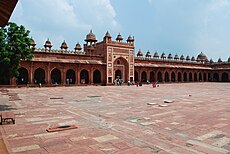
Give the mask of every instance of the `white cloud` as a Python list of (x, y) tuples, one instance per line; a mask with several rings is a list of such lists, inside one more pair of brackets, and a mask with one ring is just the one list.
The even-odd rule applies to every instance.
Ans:
[[(90, 29), (94, 28), (94, 31), (99, 31), (99, 34), (103, 29), (103, 34), (109, 29), (115, 30), (120, 28), (120, 26), (115, 18), (116, 17), (116, 13), (110, 1), (111, 0), (98, 0), (94, 1), (90, 0), (40, 0), (38, 1), (24, 0), (18, 2), (17, 6), (13, 15), (11, 21), (21, 24), (25, 25), (27, 29), (30, 29), (33, 36), (37, 42), (38, 46), (41, 48), (45, 40), (38, 40), (40, 39), (49, 37), (56, 48), (59, 48), (61, 42), (56, 42), (63, 38), (71, 44), (68, 46), (74, 46), (77, 41), (82, 41), (85, 39), (83, 37), (88, 33)], [(56, 38), (53, 41), (52, 38)]]

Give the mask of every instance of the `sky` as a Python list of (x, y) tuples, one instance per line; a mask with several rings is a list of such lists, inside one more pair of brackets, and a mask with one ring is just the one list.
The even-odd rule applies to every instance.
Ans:
[(140, 50), (145, 54), (148, 50), (152, 54), (157, 51), (160, 56), (163, 52), (167, 55), (170, 53), (174, 55), (196, 56), (202, 51), (209, 59), (211, 58), (216, 61), (220, 58), (225, 62), (230, 55), (230, 0), (38, 0), (34, 1), (30, 0), (23, 0), (18, 2), (16, 7), (10, 19), (11, 22), (15, 22), (19, 25), (24, 25), (29, 30), (31, 35), (37, 44), (36, 48), (43, 48), (45, 41), (49, 38), (53, 45), (53, 49), (60, 49), (61, 43), (65, 40), (69, 46), (69, 50), (74, 50), (75, 45), (78, 41), (83, 47), (85, 37), (91, 29), (96, 36), (98, 41), (102, 41), (105, 34), (108, 30), (114, 40), (119, 33), (124, 37), (124, 42), (130, 34), (135, 37), (135, 50), (136, 54)]

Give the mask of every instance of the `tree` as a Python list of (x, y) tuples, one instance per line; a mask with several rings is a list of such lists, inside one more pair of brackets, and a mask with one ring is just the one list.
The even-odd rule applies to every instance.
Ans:
[(33, 56), (33, 53), (34, 47), (30, 47), (33, 40), (29, 36), (30, 31), (25, 29), (25, 27), (21, 25), (22, 26), (18, 26), (17, 24), (9, 22), (5, 27), (4, 27), (0, 29), (0, 84), (9, 84), (10, 78), (15, 77), (17, 77), (19, 74), (18, 70), (19, 66), (21, 60), (31, 60)]

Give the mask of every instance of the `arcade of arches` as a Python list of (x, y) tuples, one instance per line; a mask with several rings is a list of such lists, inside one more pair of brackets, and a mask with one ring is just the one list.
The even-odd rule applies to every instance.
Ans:
[[(129, 36), (125, 43), (120, 33), (114, 41), (108, 32), (107, 32), (102, 41), (98, 42), (95, 35), (91, 31), (86, 36), (83, 52), (81, 46), (78, 42), (73, 50), (67, 50), (68, 47), (65, 41), (61, 44), (61, 50), (55, 50), (51, 49), (52, 45), (51, 41), (47, 40), (44, 45), (45, 49), (34, 49), (34, 58), (30, 61), (20, 61), (19, 76), (10, 80), (10, 85), (23, 84), (27, 84), (34, 85), (38, 84), (55, 85), (87, 85), (91, 84), (112, 85), (114, 80), (117, 78), (121, 79), (125, 84), (129, 81), (147, 82), (167, 82), (165, 83), (174, 82), (206, 82), (210, 81), (215, 82), (230, 82), (230, 58), (226, 61), (218, 60), (218, 62), (209, 61), (205, 55), (201, 52), (196, 58), (187, 56), (186, 59), (182, 55), (180, 59), (176, 54), (173, 60), (171, 53), (167, 56), (162, 52), (161, 58), (156, 51), (153, 56), (149, 51), (144, 57), (142, 52), (139, 50), (136, 57), (135, 54), (134, 37)], [(37, 45), (33, 41), (32, 46)]]

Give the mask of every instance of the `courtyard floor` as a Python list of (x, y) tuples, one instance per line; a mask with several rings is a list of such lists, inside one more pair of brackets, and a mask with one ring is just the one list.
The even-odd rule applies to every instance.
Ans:
[[(62, 154), (83, 153), (101, 154), (108, 153), (124, 154), (173, 153), (183, 154), (198, 153), (230, 153), (230, 83), (182, 83), (180, 84), (162, 84), (156, 88), (152, 88), (151, 85), (145, 85), (141, 87), (129, 86), (93, 86), (79, 87), (27, 88), (8, 89), (6, 90), (0, 89), (0, 110), (9, 110), (14, 112), (16, 116), (16, 124), (8, 124), (0, 125), (0, 136), (4, 141), (9, 153), (25, 154), (26, 153), (58, 153)], [(75, 125), (79, 128), (47, 133), (46, 129), (65, 125)], [(172, 103), (164, 103), (164, 100), (174, 101)]]

